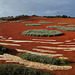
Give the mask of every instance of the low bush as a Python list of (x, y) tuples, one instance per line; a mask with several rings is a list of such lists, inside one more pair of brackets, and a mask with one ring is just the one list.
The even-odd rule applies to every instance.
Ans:
[(49, 22), (41, 21), (37, 23), (41, 23), (50, 24), (53, 24), (53, 22)]
[(41, 26), (41, 24), (26, 24), (26, 26)]
[(6, 23), (10, 21), (8, 21), (0, 21), (0, 23)]
[(75, 31), (75, 28), (71, 27), (69, 27), (59, 26), (53, 25), (55, 26), (47, 26), (47, 28), (60, 29), (58, 30), (69, 31)]
[(59, 65), (66, 65), (70, 64), (70, 63), (69, 59), (55, 59), (57, 58), (43, 56), (31, 54), (25, 53), (20, 56), (22, 59), (23, 59), (35, 62), (38, 62), (46, 64)]
[(33, 23), (31, 22), (21, 22), (24, 23)]
[(22, 32), (22, 35), (32, 36), (45, 37), (58, 36), (63, 35), (63, 33), (59, 31), (55, 30), (48, 30), (50, 31), (42, 29), (40, 30), (35, 30), (37, 29), (33, 30), (29, 30)]
[(67, 23), (59, 23), (57, 24), (68, 25), (68, 23)]
[(75, 25), (68, 25), (66, 26), (75, 27)]
[(46, 71), (38, 70), (37, 70), (33, 68), (26, 67), (22, 65), (14, 64), (0, 64), (0, 75), (54, 75), (54, 74)]
[(10, 49), (3, 47), (1, 44), (0, 46), (0, 53), (1, 55), (8, 52), (9, 50)]
[(21, 21), (10, 21), (10, 23), (19, 23)]
[(48, 64), (59, 65), (60, 63), (58, 59), (51, 57), (42, 56), (36, 55), (25, 53), (21, 55), (21, 58), (27, 60), (37, 62)]

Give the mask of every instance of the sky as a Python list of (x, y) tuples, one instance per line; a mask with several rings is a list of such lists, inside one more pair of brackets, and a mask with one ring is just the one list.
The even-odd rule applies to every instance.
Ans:
[(61, 15), (65, 15), (73, 17), (75, 17), (75, 8), (74, 10), (75, 6), (74, 8), (75, 4), (75, 0), (0, 0), (0, 17), (14, 16), (23, 15), (23, 14), (26, 15), (33, 15), (34, 14), (40, 16), (50, 16)]

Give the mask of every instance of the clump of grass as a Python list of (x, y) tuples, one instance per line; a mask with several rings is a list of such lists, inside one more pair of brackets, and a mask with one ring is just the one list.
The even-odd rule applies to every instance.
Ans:
[(0, 23), (6, 23), (10, 21), (8, 21), (0, 21)]
[(51, 24), (53, 24), (53, 22), (48, 22), (40, 21), (42, 22), (37, 22), (40, 23)]
[(26, 24), (26, 26), (41, 26), (41, 24)]
[(21, 55), (21, 58), (27, 60), (37, 62), (48, 64), (59, 65), (60, 63), (60, 61), (58, 59), (51, 57), (42, 56), (36, 55), (25, 53)]
[(31, 54), (25, 53), (20, 56), (22, 59), (23, 59), (35, 62), (38, 62), (46, 64), (59, 65), (65, 65), (70, 64), (70, 63), (69, 59), (64, 60), (66, 59), (62, 58), (64, 59), (58, 59), (56, 58), (43, 56)]
[(75, 25), (68, 25), (66, 26), (75, 27)]
[(9, 50), (10, 49), (3, 47), (5, 46), (0, 45), (0, 55), (1, 55), (8, 52)]
[(10, 23), (19, 23), (21, 21), (10, 21)]
[(68, 23), (67, 23), (59, 23), (57, 24), (68, 25)]
[(47, 71), (37, 70), (33, 68), (26, 67), (22, 65), (16, 64), (0, 64), (0, 75), (56, 75), (52, 73)]
[(60, 29), (58, 30), (69, 31), (75, 31), (75, 28), (71, 27), (69, 27), (59, 26), (53, 25), (55, 26), (47, 26), (47, 28)]
[(25, 21), (27, 22), (21, 22), (24, 23), (33, 23), (31, 22)]
[(36, 30), (29, 30), (22, 32), (22, 35), (33, 36), (41, 37), (45, 37), (58, 36), (63, 35), (65, 34), (61, 32), (56, 30), (48, 30), (50, 31), (42, 29), (38, 30), (34, 29)]
[(51, 24), (54, 22), (47, 22), (43, 20), (39, 21), (41, 22), (37, 22), (40, 23)]

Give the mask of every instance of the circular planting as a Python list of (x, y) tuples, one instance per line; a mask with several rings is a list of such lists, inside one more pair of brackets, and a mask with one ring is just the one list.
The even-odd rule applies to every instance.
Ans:
[(33, 36), (41, 37), (45, 37), (58, 36), (65, 34), (61, 32), (56, 30), (48, 30), (50, 31), (42, 29), (40, 30), (35, 30), (37, 29), (33, 30), (29, 30), (22, 32), (22, 35)]

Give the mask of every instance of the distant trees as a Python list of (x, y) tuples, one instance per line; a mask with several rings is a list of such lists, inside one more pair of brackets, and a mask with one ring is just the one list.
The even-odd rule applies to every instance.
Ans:
[[(28, 15), (26, 15), (22, 14), (24, 15), (20, 15), (13, 17), (13, 16), (1, 17), (0, 20), (6, 20), (15, 18), (28, 17), (30, 16)], [(57, 15), (55, 16), (43, 16), (41, 17), (52, 18), (72, 18), (70, 16), (64, 15), (60, 16), (62, 15)], [(38, 15), (32, 14), (34, 15), (30, 15), (33, 17), (38, 17)]]
[(51, 18), (72, 18), (70, 16), (64, 15), (60, 16), (62, 15), (57, 15), (55, 16), (44, 16), (42, 17)]

